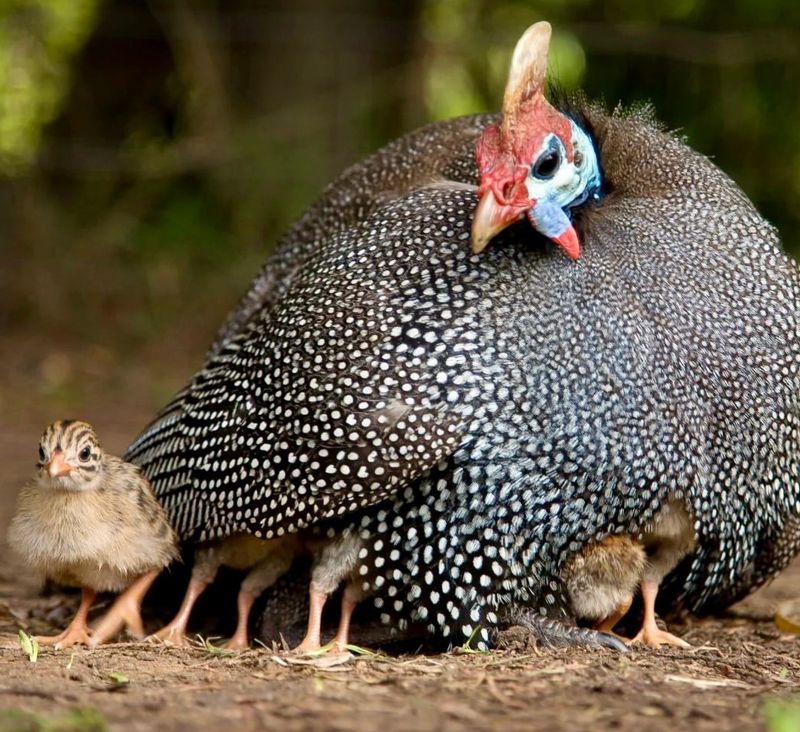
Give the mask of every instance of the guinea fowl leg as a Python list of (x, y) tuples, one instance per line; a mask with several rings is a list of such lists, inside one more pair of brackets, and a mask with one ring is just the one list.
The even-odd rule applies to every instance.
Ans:
[(641, 589), (644, 607), (644, 616), (642, 626), (640, 630), (630, 643), (637, 643), (642, 642), (652, 647), (657, 648), (663, 644), (667, 644), (683, 648), (691, 648), (690, 644), (678, 637), (666, 631), (659, 629), (656, 623), (655, 603), (659, 587), (659, 583), (653, 580), (644, 579), (641, 584)]
[(57, 650), (78, 644), (89, 645), (89, 628), (87, 622), (88, 612), (96, 596), (95, 590), (83, 587), (81, 601), (74, 617), (66, 629), (56, 636), (37, 636), (36, 639), (40, 645), (53, 645)]
[(224, 646), (228, 650), (246, 650), (249, 646), (247, 630), (249, 614), (255, 599), (265, 590), (273, 585), (290, 567), (296, 551), (294, 544), (278, 544), (275, 551), (271, 553), (255, 566), (249, 573), (242, 583), (237, 600), (237, 610), (238, 616), (236, 632)]
[(144, 637), (144, 632), (140, 610), (142, 600), (152, 584), (160, 573), (161, 569), (155, 569), (140, 576), (117, 598), (112, 606), (104, 616), (99, 621), (92, 634), (89, 645), (92, 649), (114, 636), (125, 626), (131, 634), (137, 637)]

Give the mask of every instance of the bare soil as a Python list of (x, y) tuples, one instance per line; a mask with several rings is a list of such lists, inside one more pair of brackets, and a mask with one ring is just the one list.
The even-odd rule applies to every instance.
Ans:
[[(21, 651), (17, 638), (19, 627), (32, 634), (55, 631), (77, 605), (75, 595), (41, 595), (39, 579), (28, 575), (10, 556), (2, 542), (16, 492), (31, 473), (39, 432), (51, 418), (77, 416), (94, 421), (108, 448), (120, 452), (192, 366), (172, 364), (167, 373), (106, 369), (117, 374), (111, 382), (84, 369), (80, 356), (65, 354), (60, 362), (32, 363), (30, 368), (15, 367), (13, 379), (0, 363), (0, 702), (0, 732), (11, 730), (248, 730), (252, 729), (387, 730), (637, 730), (800, 730), (800, 716), (779, 706), (800, 688), (800, 639), (779, 632), (771, 619), (776, 602), (800, 594), (800, 564), (796, 563), (771, 585), (739, 605), (726, 618), (694, 619), (673, 628), (694, 646), (689, 651), (632, 649), (627, 655), (610, 651), (536, 650), (509, 633), (505, 647), (487, 654), (456, 652), (434, 655), (298, 658), (289, 653), (257, 647), (243, 654), (223, 655), (200, 645), (179, 650), (140, 642), (120, 642), (95, 650), (42, 648), (35, 664)], [(63, 384), (43, 394), (42, 387), (60, 369), (69, 373)], [(91, 384), (75, 397), (64, 384)], [(766, 721), (777, 713), (783, 721)]]

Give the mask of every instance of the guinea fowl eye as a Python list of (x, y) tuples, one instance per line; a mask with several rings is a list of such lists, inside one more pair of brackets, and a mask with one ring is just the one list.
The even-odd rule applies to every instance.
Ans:
[(87, 446), (82, 449), (79, 454), (79, 459), (84, 462), (89, 460), (91, 453), (90, 448)]
[(561, 157), (560, 152), (556, 149), (550, 149), (541, 155), (531, 168), (532, 175), (536, 178), (542, 180), (549, 180), (554, 176), (561, 162)]

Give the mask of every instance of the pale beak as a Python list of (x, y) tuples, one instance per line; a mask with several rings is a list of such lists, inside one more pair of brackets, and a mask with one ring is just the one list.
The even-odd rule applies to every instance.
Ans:
[(49, 475), (53, 478), (66, 476), (72, 471), (72, 467), (68, 464), (63, 455), (60, 451), (55, 451), (49, 463), (45, 466)]
[(474, 213), (471, 231), (471, 239), (472, 251), (477, 254), (483, 251), (491, 240), (498, 234), (519, 219), (521, 215), (525, 213), (527, 206), (504, 205), (498, 203), (492, 191), (488, 189), (482, 196)]

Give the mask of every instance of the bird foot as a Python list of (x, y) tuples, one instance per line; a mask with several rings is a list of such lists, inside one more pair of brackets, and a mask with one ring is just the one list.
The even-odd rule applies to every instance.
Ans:
[(144, 631), (139, 604), (133, 598), (122, 595), (115, 602), (105, 615), (101, 618), (93, 631), (89, 644), (92, 649), (115, 636), (121, 629), (126, 628), (130, 634), (137, 638), (144, 638)]
[(681, 648), (691, 648), (690, 644), (681, 638), (673, 634), (659, 628), (653, 623), (652, 625), (648, 624), (643, 625), (635, 637), (627, 641), (628, 645), (643, 643), (653, 648), (658, 648), (662, 645), (669, 645)]
[(40, 645), (53, 645), (56, 650), (60, 650), (75, 645), (90, 645), (90, 632), (88, 626), (83, 622), (78, 624), (71, 624), (60, 634), (53, 636), (37, 636), (36, 639)]
[(294, 653), (302, 654), (307, 653), (314, 653), (320, 651), (322, 648), (319, 638), (317, 638), (306, 636), (297, 647), (293, 649)]
[(158, 631), (150, 635), (145, 639), (149, 642), (157, 642), (178, 647), (188, 645), (188, 640), (186, 636), (184, 628), (171, 623), (162, 628)]
[(238, 634), (234, 634), (223, 646), (224, 650), (241, 651), (249, 650), (250, 646), (246, 634), (244, 637)]
[(517, 611), (506, 617), (511, 624), (519, 625), (527, 629), (541, 646), (554, 648), (571, 646), (592, 648), (601, 647), (609, 648), (624, 653), (628, 652), (627, 645), (616, 634), (567, 625), (559, 621), (546, 618), (529, 611)]

